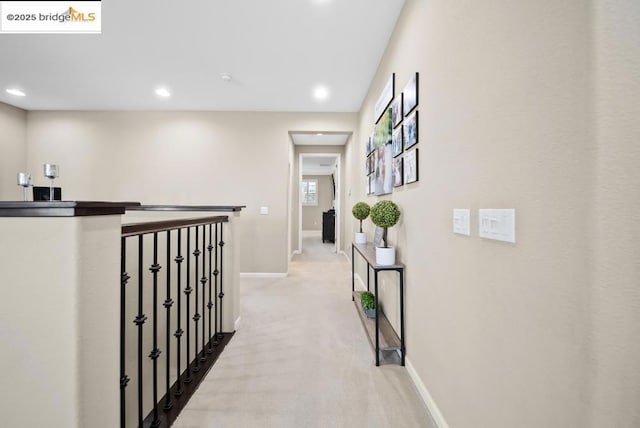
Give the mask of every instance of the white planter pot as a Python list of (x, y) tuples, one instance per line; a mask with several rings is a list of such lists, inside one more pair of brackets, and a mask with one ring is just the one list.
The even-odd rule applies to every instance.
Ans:
[(376, 247), (376, 264), (383, 266), (395, 265), (395, 248), (393, 247), (383, 248), (385, 247)]
[(367, 240), (366, 233), (362, 233), (356, 232), (355, 235), (355, 243), (358, 244), (366, 244)]

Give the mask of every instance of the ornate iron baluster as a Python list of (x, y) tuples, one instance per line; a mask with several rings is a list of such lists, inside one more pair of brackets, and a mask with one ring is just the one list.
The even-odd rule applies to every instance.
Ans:
[(171, 308), (174, 302), (171, 298), (171, 231), (167, 231), (166, 236), (166, 265), (167, 269), (166, 282), (166, 298), (163, 304), (166, 309), (166, 387), (166, 400), (163, 409), (165, 410), (170, 410), (173, 406), (170, 393), (170, 354), (171, 356), (170, 348), (171, 334), (170, 330), (171, 326)]
[(184, 259), (182, 256), (182, 247), (181, 243), (182, 233), (182, 229), (178, 229), (177, 239), (178, 243), (177, 248), (177, 255), (175, 259), (177, 270), (176, 279), (177, 311), (176, 320), (177, 324), (175, 333), (177, 353), (176, 366), (176, 371), (177, 375), (175, 396), (180, 397), (183, 393), (181, 378), (181, 338), (184, 332), (181, 328), (181, 266)]
[(151, 424), (152, 427), (157, 427), (161, 424), (158, 418), (158, 375), (157, 360), (161, 353), (158, 347), (157, 338), (158, 340), (158, 333), (157, 329), (158, 323), (157, 317), (158, 297), (158, 273), (161, 269), (161, 267), (158, 263), (158, 236), (157, 232), (153, 234), (153, 265), (148, 269), (152, 272), (153, 278), (153, 312), (152, 316), (153, 322), (153, 348), (149, 356), (153, 363), (153, 401), (154, 405), (153, 410), (153, 420)]
[(143, 349), (143, 326), (147, 318), (143, 311), (143, 277), (144, 273), (143, 260), (143, 235), (139, 235), (138, 240), (138, 313), (134, 321), (134, 322), (138, 328), (138, 353), (137, 357), (138, 361), (138, 414), (139, 426), (142, 427), (144, 418), (143, 411), (143, 359), (142, 355)]
[(198, 355), (198, 322), (200, 318), (200, 314), (198, 312), (198, 300), (199, 296), (198, 285), (199, 257), (201, 253), (199, 249), (199, 229), (197, 225), (195, 228), (196, 235), (195, 242), (195, 249), (193, 253), (195, 257), (194, 285), (195, 291), (194, 314), (193, 318), (194, 324), (194, 363), (193, 372), (197, 373), (200, 371)]
[(184, 291), (187, 300), (186, 305), (186, 315), (185, 322), (187, 330), (186, 331), (187, 335), (186, 340), (186, 358), (187, 374), (184, 381), (186, 384), (191, 383), (192, 379), (191, 375), (190, 342), (190, 324), (189, 320), (190, 316), (190, 294), (192, 293), (192, 289), (190, 286), (190, 273), (191, 257), (189, 256), (190, 252), (191, 242), (190, 235), (191, 237), (191, 227), (187, 227), (187, 266), (186, 271), (187, 285)]
[(223, 238), (223, 226), (221, 223), (220, 232), (220, 240), (219, 244), (220, 250), (220, 292), (218, 296), (220, 300), (219, 301), (220, 326), (220, 331), (218, 334), (218, 338), (219, 340), (223, 338), (222, 329), (223, 331), (223, 299), (224, 295), (223, 288), (223, 248), (225, 244)]
[(126, 373), (125, 362), (126, 349), (125, 332), (126, 290), (127, 283), (130, 278), (126, 271), (126, 237), (121, 237), (121, 284), (120, 319), (120, 422), (121, 428), (124, 428), (126, 424), (126, 401), (125, 390), (130, 380)]
[(216, 301), (214, 313), (214, 326), (213, 345), (216, 346), (219, 344), (218, 337), (219, 330), (218, 315), (219, 311), (220, 303), (217, 299), (219, 279), (218, 259), (219, 255), (219, 250), (217, 249), (218, 243), (218, 231), (219, 225), (221, 228), (221, 223), (215, 223), (215, 241), (216, 245), (215, 258), (215, 266), (213, 274), (215, 279), (214, 290), (214, 300)]
[(201, 309), (202, 311), (202, 331), (201, 350), (201, 354), (200, 361), (203, 362), (206, 360), (205, 345), (205, 336), (206, 332), (205, 325), (206, 311), (205, 313), (206, 287), (207, 280), (206, 275), (206, 260), (205, 256), (206, 252), (205, 248), (206, 244), (206, 228), (203, 224), (202, 229), (202, 276), (200, 280), (202, 287)]
[(208, 312), (208, 346), (207, 353), (210, 354), (213, 352), (212, 347), (212, 341), (211, 330), (212, 326), (211, 315), (211, 311), (213, 306), (212, 299), (212, 252), (214, 248), (212, 244), (212, 226), (213, 225), (209, 224), (209, 240), (207, 248), (209, 253), (209, 279), (208, 277), (209, 285), (209, 299), (207, 304)]

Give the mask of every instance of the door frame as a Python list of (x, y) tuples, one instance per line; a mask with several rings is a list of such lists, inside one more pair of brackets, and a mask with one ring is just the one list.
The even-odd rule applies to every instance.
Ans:
[(298, 192), (298, 251), (302, 254), (302, 206), (303, 208), (301, 189), (301, 185), (303, 174), (302, 168), (303, 164), (303, 159), (306, 157), (336, 157), (336, 161), (335, 204), (335, 234), (334, 253), (339, 253), (341, 238), (341, 175), (342, 153), (299, 153), (298, 164), (298, 178), (297, 182)]

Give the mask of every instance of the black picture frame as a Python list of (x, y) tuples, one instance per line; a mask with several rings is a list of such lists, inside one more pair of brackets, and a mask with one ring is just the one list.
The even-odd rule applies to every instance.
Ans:
[(366, 155), (368, 156), (373, 152), (374, 148), (374, 136), (372, 135), (367, 139), (366, 144)]
[(394, 129), (402, 122), (403, 117), (403, 93), (400, 93), (398, 97), (393, 101), (391, 105), (392, 113), (392, 123)]
[(366, 158), (365, 167), (366, 175), (369, 175), (374, 172), (374, 168), (375, 164), (374, 154), (372, 153)]
[(403, 171), (404, 157), (398, 157), (393, 159), (393, 188), (398, 187), (404, 185), (404, 169)]
[(419, 85), (419, 73), (416, 72), (406, 85), (403, 92), (404, 99), (403, 103), (404, 111), (404, 115), (407, 116), (417, 107), (419, 100), (418, 101)]
[(377, 123), (384, 114), (392, 101), (394, 97), (395, 93), (395, 73), (392, 73), (390, 77), (378, 98), (375, 104), (374, 109), (374, 123)]
[(406, 150), (410, 148), (419, 142), (419, 134), (418, 111), (414, 111), (411, 116), (407, 117), (404, 121), (403, 125), (403, 129), (404, 149)]
[(393, 132), (392, 137), (392, 155), (394, 158), (400, 155), (403, 151), (403, 130), (402, 128), (398, 128)]
[(416, 148), (411, 150), (406, 151), (403, 157), (404, 158), (403, 167), (404, 184), (408, 184), (416, 182), (419, 180), (419, 166), (418, 149)]

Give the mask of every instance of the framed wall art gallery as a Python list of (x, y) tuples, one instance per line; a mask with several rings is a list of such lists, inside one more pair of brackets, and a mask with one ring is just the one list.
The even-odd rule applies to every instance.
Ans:
[(391, 75), (379, 97), (375, 105), (373, 131), (365, 144), (366, 157), (365, 162), (366, 182), (365, 188), (368, 195), (382, 196), (393, 192), (394, 188), (417, 182), (419, 178), (418, 148), (419, 136), (418, 107), (419, 75), (416, 71), (411, 77), (404, 87), (404, 91), (395, 96), (395, 72)]

